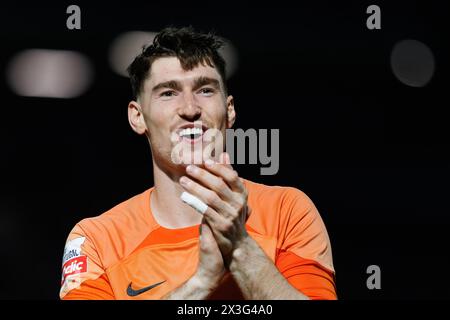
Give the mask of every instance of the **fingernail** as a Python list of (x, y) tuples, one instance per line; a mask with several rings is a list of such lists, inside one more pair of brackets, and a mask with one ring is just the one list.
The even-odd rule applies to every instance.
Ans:
[(230, 157), (228, 153), (225, 153), (226, 158), (226, 162), (227, 164), (231, 164)]
[(188, 183), (188, 179), (186, 177), (182, 176), (179, 181), (181, 181), (179, 182), (183, 185), (187, 185)]
[(190, 166), (186, 166), (188, 167), (186, 168), (187, 172), (192, 173), (194, 173), (196, 169), (196, 167), (192, 165), (188, 165)]
[(222, 155), (222, 160), (224, 164), (228, 164), (228, 159), (229, 159), (227, 151), (226, 153), (225, 151)]
[(214, 161), (210, 160), (212, 159), (208, 159), (205, 161), (205, 165), (208, 167), (212, 167), (214, 165)]

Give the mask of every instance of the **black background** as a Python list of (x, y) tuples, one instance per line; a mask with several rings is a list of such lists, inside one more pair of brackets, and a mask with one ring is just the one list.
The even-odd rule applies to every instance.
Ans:
[[(297, 186), (312, 198), (326, 223), (332, 244), (339, 299), (441, 299), (450, 297), (448, 234), (450, 225), (447, 195), (449, 190), (448, 127), (448, 36), (445, 31), (449, 13), (440, 1), (353, 2), (329, 1), (292, 3), (279, 1), (266, 4), (238, 2), (174, 3), (122, 1), (92, 4), (83, 2), (27, 3), (17, 1), (0, 5), (0, 93), (1, 97), (0, 124), (0, 299), (58, 299), (62, 252), (67, 235), (76, 222), (86, 217), (98, 215), (152, 185), (151, 156), (147, 142), (129, 129), (126, 112), (131, 93), (128, 80), (115, 74), (109, 67), (107, 55), (110, 44), (119, 33), (131, 30), (157, 31), (170, 24), (178, 26), (191, 25), (201, 30), (213, 30), (232, 41), (239, 53), (239, 67), (229, 81), (230, 92), (236, 98), (237, 128), (280, 128), (280, 170), (276, 176), (260, 176), (257, 165), (238, 166), (241, 176), (264, 183)], [(9, 61), (18, 52), (29, 48), (76, 50), (86, 55), (94, 62), (95, 76), (93, 84), (85, 94), (75, 99), (28, 98), (15, 95), (7, 85), (5, 71)], [(399, 82), (392, 73), (389, 60), (393, 46), (403, 39), (416, 39), (430, 46), (436, 61), (436, 70), (431, 82), (423, 88), (408, 87)], [(81, 6), (82, 30), (68, 30), (66, 9), (71, 3)], [(382, 30), (368, 30), (366, 9), (371, 3), (381, 6)], [(381, 290), (368, 290), (366, 268), (373, 263), (381, 268)]]

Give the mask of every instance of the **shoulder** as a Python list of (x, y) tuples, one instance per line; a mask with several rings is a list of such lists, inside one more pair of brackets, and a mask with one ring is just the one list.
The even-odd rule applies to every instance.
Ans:
[(117, 228), (126, 226), (135, 223), (139, 223), (147, 219), (150, 209), (149, 210), (150, 193), (151, 189), (149, 189), (128, 199), (120, 203), (98, 216), (83, 219), (78, 224), (80, 227), (88, 232), (95, 234), (105, 228)]
[(68, 240), (78, 237), (82, 237), (86, 239), (86, 245), (89, 244), (92, 248), (98, 254), (99, 258), (105, 266), (111, 265), (127, 256), (143, 239), (154, 226), (152, 222), (149, 204), (151, 188), (142, 193), (122, 202), (100, 215), (95, 217), (86, 218), (77, 223), (70, 234)]
[(259, 207), (263, 207), (267, 206), (271, 207), (276, 206), (279, 210), (286, 209), (290, 209), (295, 206), (296, 209), (303, 208), (307, 210), (314, 206), (314, 204), (310, 198), (301, 190), (297, 188), (289, 186), (278, 186), (280, 185), (272, 186), (263, 184), (244, 179), (244, 183), (249, 193), (249, 202)]
[(251, 226), (259, 227), (272, 234), (281, 227), (285, 228), (289, 225), (292, 225), (306, 217), (313, 220), (318, 214), (313, 202), (303, 191), (297, 188), (289, 186), (271, 186), (246, 180), (243, 180), (248, 192), (248, 203), (252, 211), (253, 216), (249, 221)]
[(250, 226), (260, 234), (275, 238), (277, 242), (276, 247), (282, 251), (289, 251), (295, 253), (297, 256), (316, 261), (329, 270), (333, 271), (332, 255), (330, 242), (327, 230), (320, 214), (312, 200), (302, 191), (294, 187), (278, 186), (268, 186), (246, 181), (246, 185), (249, 192), (249, 206), (253, 209), (248, 221)]

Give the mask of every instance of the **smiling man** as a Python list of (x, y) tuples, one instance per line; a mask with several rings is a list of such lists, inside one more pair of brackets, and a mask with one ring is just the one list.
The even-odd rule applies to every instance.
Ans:
[[(146, 137), (151, 148), (154, 177), (154, 186), (97, 217), (85, 219), (77, 224), (68, 237), (63, 258), (62, 286), (59, 296), (64, 299), (336, 299), (335, 281), (330, 242), (324, 224), (313, 202), (301, 191), (291, 187), (267, 186), (241, 178), (231, 165), (229, 155), (216, 147), (212, 152), (205, 152), (212, 140), (206, 138), (208, 132), (212, 132), (216, 139), (224, 139), (226, 129), (233, 126), (236, 116), (233, 97), (228, 94), (225, 79), (225, 62), (218, 52), (222, 43), (215, 35), (195, 32), (192, 28), (165, 28), (154, 39), (133, 62), (128, 69), (135, 98), (128, 105), (129, 123), (135, 132)], [(183, 194), (196, 201), (181, 200)]]

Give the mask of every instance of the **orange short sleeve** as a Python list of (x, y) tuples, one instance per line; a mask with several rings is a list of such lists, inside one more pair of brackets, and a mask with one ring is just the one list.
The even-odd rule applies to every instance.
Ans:
[(63, 256), (60, 298), (63, 299), (114, 299), (114, 295), (103, 268), (94, 244), (78, 223), (73, 229), (69, 235), (65, 247)]

